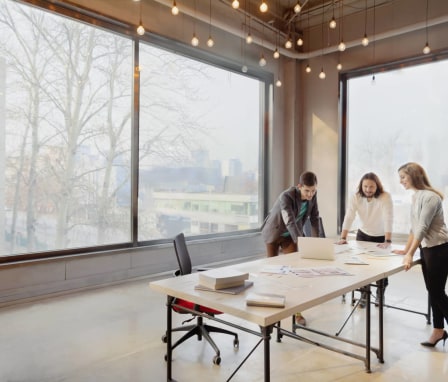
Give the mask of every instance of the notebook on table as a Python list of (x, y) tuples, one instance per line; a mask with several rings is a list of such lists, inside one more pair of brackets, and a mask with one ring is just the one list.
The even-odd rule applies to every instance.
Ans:
[(299, 252), (302, 258), (314, 259), (325, 260), (335, 260), (335, 245), (332, 239), (328, 238), (306, 237), (298, 237), (298, 248)]

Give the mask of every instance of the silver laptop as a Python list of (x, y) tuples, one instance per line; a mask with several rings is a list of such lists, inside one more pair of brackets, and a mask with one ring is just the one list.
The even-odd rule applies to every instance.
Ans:
[(299, 252), (302, 258), (316, 259), (323, 260), (335, 260), (335, 245), (332, 239), (328, 238), (306, 237), (298, 237), (298, 248)]

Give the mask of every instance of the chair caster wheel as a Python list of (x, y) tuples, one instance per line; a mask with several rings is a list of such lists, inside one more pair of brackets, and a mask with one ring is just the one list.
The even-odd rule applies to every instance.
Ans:
[(161, 339), (163, 343), (167, 343), (167, 338), (166, 334), (162, 336)]
[(218, 365), (220, 365), (221, 361), (221, 357), (217, 355), (213, 358), (213, 364)]
[(234, 348), (238, 348), (239, 346), (239, 340), (238, 339), (234, 339), (233, 344)]

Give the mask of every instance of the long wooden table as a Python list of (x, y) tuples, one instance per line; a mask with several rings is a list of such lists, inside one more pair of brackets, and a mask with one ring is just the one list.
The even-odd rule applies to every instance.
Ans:
[[(155, 290), (167, 295), (167, 356), (167, 381), (172, 381), (172, 353), (171, 349), (172, 307), (176, 298), (186, 299), (258, 325), (260, 329), (259, 333), (215, 317), (203, 316), (259, 336), (260, 340), (256, 347), (262, 342), (264, 346), (264, 381), (270, 381), (270, 341), (273, 330), (277, 330), (277, 338), (278, 342), (283, 335), (312, 343), (319, 344), (280, 327), (280, 321), (302, 311), (314, 307), (353, 290), (362, 288), (369, 293), (365, 311), (366, 317), (366, 335), (365, 344), (360, 344), (345, 338), (330, 336), (338, 340), (351, 343), (365, 348), (365, 358), (344, 351), (340, 353), (364, 360), (366, 371), (370, 373), (370, 352), (374, 350), (380, 362), (384, 362), (383, 355), (383, 304), (381, 300), (378, 312), (379, 320), (379, 348), (372, 347), (370, 341), (371, 324), (370, 315), (370, 284), (404, 270), (401, 256), (387, 256), (375, 258), (368, 251), (374, 251), (376, 247), (370, 243), (360, 242), (351, 242), (349, 251), (337, 254), (334, 261), (302, 259), (300, 253), (276, 256), (230, 266), (228, 267), (249, 273), (255, 285), (238, 295), (233, 295), (195, 290), (194, 286), (198, 284), (198, 273), (151, 282), (150, 287)], [(268, 266), (285, 265), (293, 269), (319, 267), (339, 267), (349, 272), (351, 276), (323, 276), (312, 278), (304, 278), (291, 273), (283, 275), (274, 275), (263, 272)], [(246, 305), (246, 295), (253, 292), (282, 294), (286, 297), (286, 304), (284, 308), (251, 307)], [(360, 265), (344, 264), (348, 257), (353, 255), (369, 263), (368, 265)], [(360, 248), (365, 248), (366, 252), (359, 254)], [(338, 350), (331, 347), (323, 346), (331, 350)], [(242, 366), (240, 364), (234, 373)]]

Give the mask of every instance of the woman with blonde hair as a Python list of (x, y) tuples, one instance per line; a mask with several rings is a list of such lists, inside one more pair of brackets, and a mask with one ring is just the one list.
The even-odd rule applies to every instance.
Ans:
[(442, 203), (443, 195), (432, 187), (425, 171), (418, 163), (410, 162), (405, 164), (398, 169), (400, 182), (406, 190), (413, 190), (414, 194), (412, 198), (411, 213), (411, 230), (405, 248), (401, 250), (394, 250), (395, 253), (404, 255), (403, 263), (406, 271), (410, 269), (415, 251), (420, 247), (421, 267), (425, 283), (430, 299), (433, 315), (433, 330), (428, 340), (420, 344), (427, 347), (434, 347), (442, 340), (444, 346), (448, 337), (448, 333), (444, 329), (444, 318), (448, 324), (448, 297), (445, 291), (448, 274), (448, 231), (444, 221)]

